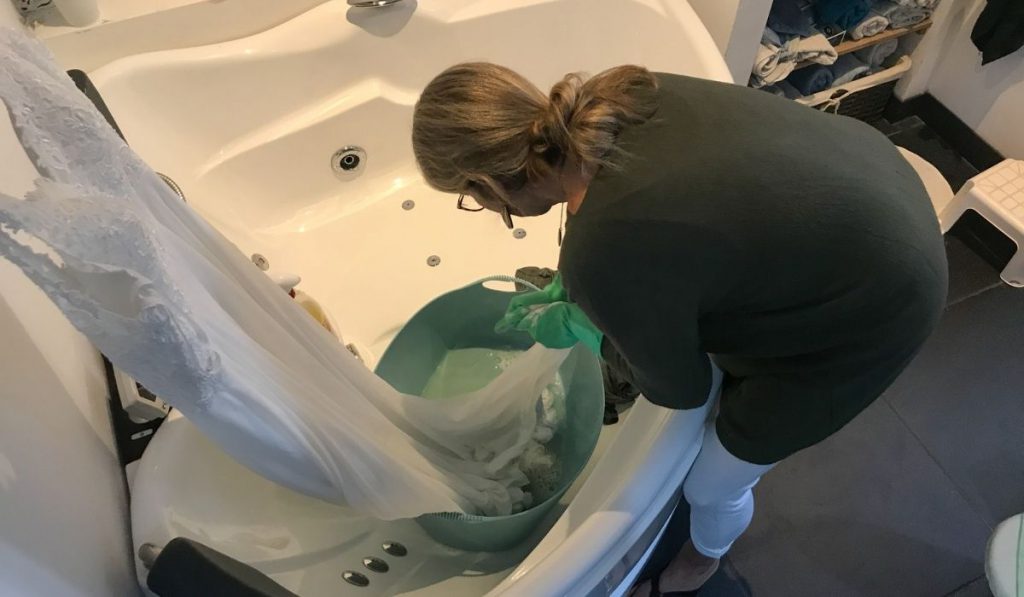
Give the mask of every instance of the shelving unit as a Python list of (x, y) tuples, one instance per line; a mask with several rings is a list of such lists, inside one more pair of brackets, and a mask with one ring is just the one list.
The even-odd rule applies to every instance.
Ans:
[[(897, 29), (888, 29), (876, 35), (863, 38), (859, 40), (845, 40), (835, 47), (838, 54), (841, 55), (857, 51), (871, 46), (876, 45), (891, 39), (896, 39), (911, 33), (917, 33), (926, 31), (933, 24), (930, 18), (915, 25), (910, 27)], [(803, 62), (798, 65), (797, 69), (803, 68), (815, 63), (811, 62)]]

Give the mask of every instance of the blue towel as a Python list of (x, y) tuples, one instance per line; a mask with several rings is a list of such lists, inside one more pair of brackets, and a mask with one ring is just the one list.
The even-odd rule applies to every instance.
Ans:
[(792, 36), (807, 37), (813, 33), (813, 25), (809, 12), (802, 10), (802, 0), (775, 0), (772, 4), (766, 25), (773, 31), (781, 36), (788, 37)]
[(778, 47), (785, 45), (785, 42), (778, 33), (768, 27), (764, 28), (761, 41), (762, 44), (769, 44)]
[(871, 8), (871, 2), (867, 0), (819, 0), (814, 6), (815, 15), (818, 23), (822, 25), (834, 24), (844, 29), (850, 29), (862, 21), (868, 14)]
[(891, 38), (879, 44), (875, 44), (866, 48), (853, 52), (856, 57), (873, 68), (879, 67), (892, 55), (897, 51), (899, 43), (897, 39)]
[(869, 72), (871, 67), (856, 57), (852, 54), (846, 54), (839, 57), (837, 61), (829, 67), (832, 72), (834, 79), (831, 86), (836, 86), (843, 85), (864, 76)]
[(781, 90), (788, 99), (797, 99), (803, 97), (799, 90), (795, 88), (792, 84), (785, 80), (776, 83), (775, 87)]
[(831, 70), (826, 66), (818, 64), (814, 64), (795, 71), (786, 80), (804, 95), (811, 95), (829, 88), (832, 84), (834, 80), (834, 76)]

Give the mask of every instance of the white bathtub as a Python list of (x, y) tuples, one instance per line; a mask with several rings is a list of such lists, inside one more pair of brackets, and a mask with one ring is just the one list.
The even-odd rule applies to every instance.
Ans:
[[(509, 273), (524, 265), (556, 266), (558, 214), (516, 221), (526, 238), (515, 238), (493, 214), (455, 211), (455, 197), (430, 190), (417, 175), (409, 140), (412, 105), (429, 78), (455, 62), (479, 59), (510, 65), (545, 88), (570, 70), (596, 71), (621, 63), (640, 63), (657, 70), (728, 80), (726, 65), (689, 5), (679, 0), (430, 0), (418, 5), (411, 0), (384, 9), (349, 9), (342, 1), (332, 0), (263, 33), (219, 44), (128, 56), (89, 73), (132, 147), (157, 170), (176, 180), (191, 204), (246, 252), (267, 256), (273, 270), (300, 273), (303, 288), (329, 309), (346, 339), (360, 346), (371, 361), (418, 308), (439, 294), (490, 274)], [(338, 509), (270, 485), (219, 453), (185, 419), (173, 418), (158, 432), (140, 465), (133, 487), (133, 533), (136, 545), (188, 535), (250, 563), (300, 595), (374, 594), (457, 595), (572, 595), (621, 593), (660, 529), (696, 450), (702, 412), (671, 412), (640, 401), (623, 423), (607, 428), (591, 465), (545, 528), (519, 549), (496, 555), (463, 553), (433, 544), (412, 522), (382, 523), (347, 517)], [(341, 570), (360, 570), (362, 556), (378, 555), (381, 540), (401, 540), (411, 551), (385, 575), (369, 574), (372, 584), (363, 590), (341, 582)], [(368, 152), (364, 170), (353, 180), (340, 180), (329, 165), (332, 154), (342, 146), (360, 146)], [(440, 265), (428, 266), (430, 256), (440, 257)]]

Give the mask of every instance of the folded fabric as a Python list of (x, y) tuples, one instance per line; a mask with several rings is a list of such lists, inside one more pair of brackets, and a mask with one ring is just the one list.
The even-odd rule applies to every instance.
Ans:
[(898, 40), (894, 38), (857, 51), (853, 53), (858, 59), (874, 68), (882, 65), (888, 57), (895, 53), (898, 47)]
[(856, 25), (866, 17), (871, 9), (871, 4), (869, 0), (819, 0), (814, 6), (815, 16), (819, 24), (833, 24), (848, 30)]
[(823, 34), (816, 34), (808, 37), (790, 40), (786, 45), (786, 57), (791, 58), (796, 62), (803, 62), (807, 61), (827, 65), (834, 63), (838, 57), (838, 53)]
[(889, 19), (871, 10), (867, 16), (853, 27), (848, 30), (848, 34), (852, 39), (857, 40), (879, 34), (889, 26)]
[(781, 47), (770, 45), (761, 44), (758, 49), (752, 71), (750, 85), (757, 88), (773, 84), (787, 77), (794, 69), (796, 64), (784, 51), (785, 46)]
[(883, 1), (875, 4), (872, 10), (875, 13), (888, 19), (892, 28), (896, 29), (910, 27), (919, 24), (930, 16), (932, 11), (927, 8), (923, 8), (915, 5), (903, 4), (893, 1)]
[(752, 86), (757, 87), (774, 83), (786, 78), (796, 67), (801, 62), (811, 62), (827, 65), (834, 63), (838, 56), (837, 52), (824, 35), (816, 34), (805, 38), (793, 38), (780, 48), (763, 44), (759, 49), (753, 73), (755, 81)]
[(867, 74), (870, 70), (870, 66), (854, 56), (853, 54), (846, 54), (839, 57), (837, 61), (829, 67), (832, 73), (834, 78), (831, 86), (834, 87), (848, 83)]
[(834, 76), (831, 70), (827, 66), (821, 65), (812, 65), (795, 71), (788, 77), (787, 81), (803, 95), (812, 95), (831, 87), (834, 80)]
[(780, 97), (785, 97), (785, 92), (775, 84), (767, 86), (763, 87), (762, 86), (761, 90)]
[(834, 63), (838, 56), (836, 50), (823, 35), (818, 34), (803, 38), (794, 38), (781, 47), (763, 43), (759, 46), (750, 81), (751, 86), (757, 88), (773, 84), (787, 77), (795, 68), (798, 63), (807, 61), (828, 65)]
[(940, 0), (892, 0), (897, 3), (904, 6), (918, 7), (933, 10), (938, 6)]
[(775, 0), (772, 4), (767, 22), (769, 28), (780, 35), (806, 37), (813, 33), (813, 24), (809, 12), (802, 10), (804, 2), (800, 0)]

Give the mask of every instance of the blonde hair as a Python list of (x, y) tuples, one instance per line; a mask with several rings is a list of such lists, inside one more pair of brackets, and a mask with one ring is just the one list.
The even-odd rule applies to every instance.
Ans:
[(463, 193), (475, 187), (492, 196), (505, 197), (507, 191), (544, 178), (558, 170), (567, 159), (575, 159), (583, 168), (618, 167), (626, 154), (617, 144), (618, 133), (627, 125), (644, 122), (655, 113), (657, 80), (646, 68), (628, 65), (612, 68), (588, 79), (578, 73), (568, 74), (546, 94), (516, 72), (493, 63), (464, 63), (448, 68), (429, 83), (415, 106), (412, 139), (415, 158), (426, 180), (433, 187), (444, 192)]

